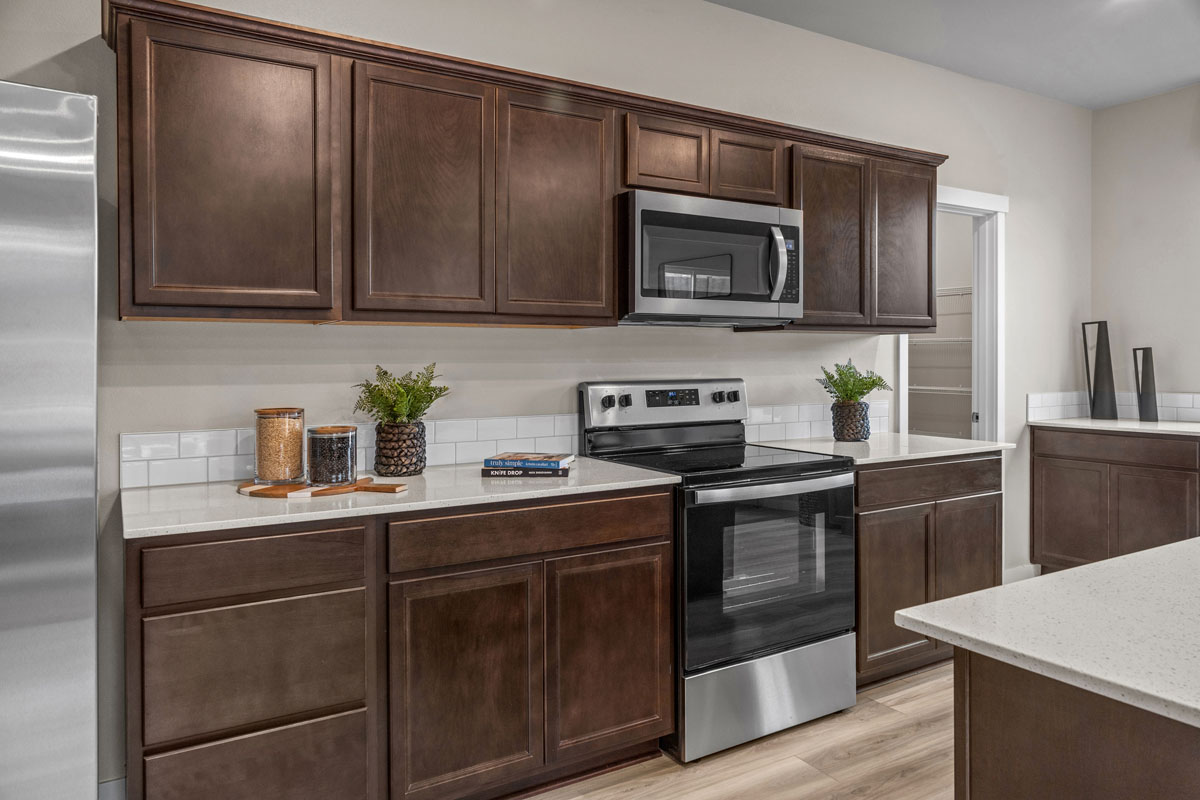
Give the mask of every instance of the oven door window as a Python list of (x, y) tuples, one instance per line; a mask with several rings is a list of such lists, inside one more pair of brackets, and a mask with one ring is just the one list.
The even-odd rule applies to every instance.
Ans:
[(666, 212), (643, 211), (641, 232), (642, 284), (640, 288), (643, 296), (678, 299), (700, 299), (722, 301), (766, 301), (772, 293), (770, 272), (772, 239), (770, 226), (762, 223), (731, 221)]
[(693, 671), (783, 649), (851, 629), (854, 624), (854, 539), (852, 489), (841, 488), (811, 493), (691, 506), (687, 510), (684, 531), (686, 578), (685, 637), (685, 671)]

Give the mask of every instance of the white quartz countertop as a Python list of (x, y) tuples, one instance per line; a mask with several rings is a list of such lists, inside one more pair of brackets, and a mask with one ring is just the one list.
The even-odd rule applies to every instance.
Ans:
[(237, 493), (237, 482), (227, 482), (129, 489), (120, 492), (125, 539), (382, 514), (390, 514), (487, 503), (517, 501), (676, 484), (678, 476), (579, 456), (571, 465), (568, 478), (482, 478), (480, 463), (429, 467), (420, 475), (397, 479), (407, 484), (407, 491), (398, 495), (360, 492), (326, 497), (293, 500), (249, 497)]
[(1013, 665), (1200, 728), (1200, 550), (1200, 539), (1193, 539), (1047, 575), (899, 611), (895, 620), (900, 626)]
[(815, 438), (762, 441), (760, 445), (795, 450), (851, 457), (859, 465), (896, 461), (959, 456), (990, 452), (1015, 448), (1015, 444), (943, 437), (889, 433), (873, 433), (867, 442), (838, 442), (831, 438)]
[(1200, 437), (1200, 422), (1169, 421), (1145, 422), (1130, 419), (1102, 420), (1087, 418), (1072, 418), (1058, 420), (1030, 421), (1029, 426), (1055, 428), (1064, 428), (1103, 432), (1113, 432), (1150, 435), (1186, 435)]

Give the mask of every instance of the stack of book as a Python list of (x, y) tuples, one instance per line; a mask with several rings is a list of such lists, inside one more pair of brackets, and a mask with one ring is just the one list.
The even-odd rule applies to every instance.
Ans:
[(484, 460), (482, 476), (486, 478), (562, 477), (569, 476), (569, 466), (576, 456), (568, 454), (525, 453), (506, 452)]

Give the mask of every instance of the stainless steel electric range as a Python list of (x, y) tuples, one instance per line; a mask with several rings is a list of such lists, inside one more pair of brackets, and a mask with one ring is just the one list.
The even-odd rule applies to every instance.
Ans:
[(852, 460), (842, 457), (785, 450), (746, 443), (745, 429), (748, 407), (743, 380), (677, 380), (579, 384), (583, 454), (678, 475), (683, 479), (676, 491), (676, 734), (664, 741), (664, 749), (686, 762), (855, 705), (855, 540)]

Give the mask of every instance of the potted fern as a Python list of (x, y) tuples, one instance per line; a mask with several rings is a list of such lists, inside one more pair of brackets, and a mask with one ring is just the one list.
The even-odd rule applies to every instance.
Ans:
[(890, 387), (883, 378), (872, 371), (860, 372), (848, 358), (847, 364), (836, 364), (833, 373), (822, 366), (823, 377), (816, 380), (833, 397), (832, 412), (832, 425), (835, 440), (843, 442), (866, 441), (870, 436), (869, 404), (861, 400), (869, 393), (879, 389), (891, 391)]
[(425, 427), (422, 419), (434, 402), (449, 392), (449, 387), (433, 384), (439, 376), (435, 374), (435, 364), (430, 364), (418, 372), (409, 371), (399, 378), (377, 364), (374, 381), (369, 379), (354, 386), (361, 390), (354, 411), (366, 413), (376, 421), (376, 448), (374, 468), (378, 475), (391, 477), (421, 474), (426, 466), (426, 442)]

